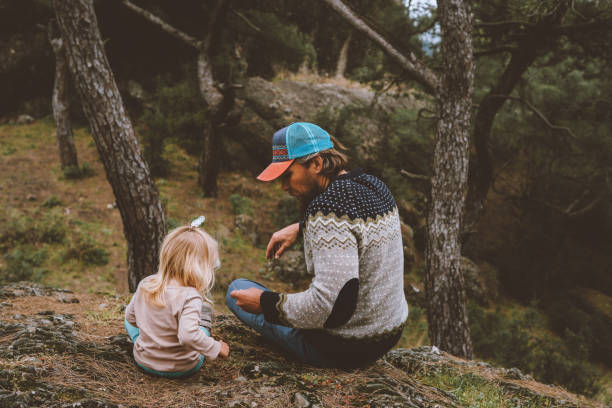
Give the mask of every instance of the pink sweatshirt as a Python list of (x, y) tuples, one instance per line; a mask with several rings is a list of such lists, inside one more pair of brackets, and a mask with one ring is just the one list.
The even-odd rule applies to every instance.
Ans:
[(213, 360), (218, 356), (222, 344), (207, 335), (199, 329), (199, 320), (203, 299), (196, 289), (191, 287), (171, 286), (166, 287), (165, 296), (166, 306), (159, 308), (145, 302), (144, 293), (139, 285), (137, 290), (126, 309), (126, 320), (131, 324), (139, 328), (140, 334), (134, 345), (133, 352), (135, 360), (140, 364), (154, 370), (166, 372), (178, 372), (187, 371), (194, 367), (200, 360), (200, 354), (204, 355), (206, 359)]

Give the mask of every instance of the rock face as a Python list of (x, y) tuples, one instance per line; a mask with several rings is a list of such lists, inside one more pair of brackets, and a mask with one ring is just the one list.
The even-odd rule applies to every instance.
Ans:
[[(292, 361), (239, 322), (233, 315), (219, 315), (213, 327), (213, 336), (225, 340), (231, 347), (230, 359), (209, 362), (196, 374), (183, 380), (170, 380), (149, 376), (138, 370), (133, 361), (130, 341), (117, 322), (113, 322), (118, 332), (111, 336), (92, 336), (91, 329), (79, 323), (79, 316), (47, 310), (24, 313), (22, 298), (38, 297), (48, 299), (49, 308), (60, 304), (69, 292), (23, 283), (0, 288), (0, 407), (85, 407), (108, 408), (133, 406), (230, 407), (264, 407), (271, 406), (308, 407), (345, 406), (382, 407), (454, 407), (487, 405), (487, 398), (502, 398), (498, 406), (532, 406), (595, 407), (593, 402), (536, 382), (516, 369), (495, 368), (486, 363), (457, 359), (432, 347), (392, 350), (382, 360), (367, 368), (351, 371), (315, 368)], [(109, 298), (100, 297), (92, 308), (99, 312), (100, 301), (108, 302), (105, 311), (112, 307)], [(78, 312), (82, 304), (62, 303)], [(472, 394), (481, 396), (479, 400), (470, 399)], [(120, 314), (113, 319), (122, 320)]]
[(252, 168), (255, 173), (268, 164), (271, 157), (271, 137), (275, 131), (296, 121), (305, 121), (316, 122), (318, 117), (326, 112), (334, 112), (346, 107), (359, 110), (368, 110), (367, 114), (350, 116), (353, 123), (364, 135), (360, 148), (360, 155), (365, 158), (372, 153), (385, 133), (387, 115), (397, 109), (414, 107), (417, 102), (410, 96), (395, 97), (387, 94), (378, 96), (371, 90), (364, 88), (348, 88), (328, 83), (312, 83), (293, 80), (281, 80), (272, 82), (255, 77), (247, 79), (243, 87), (237, 94), (239, 100), (235, 109), (240, 119), (227, 130), (233, 143), (228, 149), (240, 164)]
[(269, 261), (266, 265), (266, 272), (277, 278), (283, 282), (292, 283), (296, 284), (307, 278), (311, 278), (307, 271), (304, 254), (302, 250), (286, 250), (280, 258)]

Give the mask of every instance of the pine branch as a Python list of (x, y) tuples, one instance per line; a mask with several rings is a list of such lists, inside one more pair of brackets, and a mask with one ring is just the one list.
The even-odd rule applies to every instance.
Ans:
[(402, 175), (410, 179), (422, 180), (423, 181), (430, 182), (431, 180), (432, 179), (428, 176), (417, 174), (411, 173), (403, 169), (401, 169), (400, 172)]
[(369, 26), (365, 21), (352, 10), (341, 0), (322, 0), (327, 4), (343, 18), (359, 31), (364, 34), (377, 44), (397, 63), (404, 69), (420, 84), (431, 94), (436, 94), (439, 84), (439, 80), (436, 74), (422, 63), (411, 53), (407, 56), (401, 52), (391, 44), (376, 31)]
[(559, 126), (552, 124), (546, 116), (534, 106), (530, 103), (522, 98), (510, 96), (502, 95), (492, 95), (489, 97), (496, 98), (502, 98), (510, 100), (514, 100), (522, 103), (526, 106), (539, 117), (546, 126), (553, 130), (558, 130), (567, 132), (573, 139), (577, 139), (577, 137), (570, 128), (566, 127)]
[(258, 33), (262, 31), (261, 29), (254, 24), (245, 16), (241, 13), (234, 9), (230, 10), (237, 16), (241, 19), (251, 28)]
[(501, 46), (499, 47), (486, 50), (479, 50), (474, 52), (474, 57), (476, 58), (488, 55), (491, 55), (504, 52), (509, 52), (511, 53), (519, 49), (515, 46), (506, 45), (508, 46)]
[(177, 38), (191, 46), (199, 50), (202, 44), (199, 40), (187, 34), (180, 30), (175, 28), (150, 12), (136, 5), (129, 0), (122, 0), (123, 4), (150, 22), (156, 25), (171, 35)]

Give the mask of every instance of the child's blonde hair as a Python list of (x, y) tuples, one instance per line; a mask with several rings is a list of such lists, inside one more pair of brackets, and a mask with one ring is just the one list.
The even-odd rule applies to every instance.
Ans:
[(146, 301), (155, 306), (161, 307), (165, 305), (164, 293), (167, 286), (172, 279), (176, 280), (180, 285), (196, 288), (203, 296), (206, 301), (212, 304), (209, 294), (214, 282), (214, 269), (219, 259), (217, 242), (207, 233), (197, 227), (183, 226), (173, 230), (165, 237), (160, 251), (158, 272), (142, 283), (141, 287), (144, 292)]

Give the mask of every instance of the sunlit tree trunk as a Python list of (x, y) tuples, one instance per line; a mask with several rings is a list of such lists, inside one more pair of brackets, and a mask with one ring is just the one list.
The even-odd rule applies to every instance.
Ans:
[(441, 349), (457, 356), (471, 358), (473, 354), (466, 311), (464, 284), (461, 269), (461, 256), (460, 233), (467, 189), (469, 154), (469, 143), (474, 69), (471, 30), (471, 16), (467, 6), (462, 0), (438, 0), (438, 13), (441, 28), (443, 64), (438, 99), (439, 118), (434, 156), (431, 198), (428, 219), (426, 286), (428, 324), (430, 341)]
[(348, 51), (350, 43), (352, 36), (352, 31), (350, 31), (347, 37), (344, 42), (339, 55), (336, 68), (336, 72), (335, 76), (338, 78), (343, 78), (346, 70), (348, 55)]
[(65, 45), (71, 74), (80, 95), (85, 114), (92, 130), (94, 139), (109, 182), (113, 190), (122, 219), (127, 243), (128, 278), (130, 290), (134, 291), (142, 278), (157, 271), (159, 248), (165, 232), (165, 220), (160, 201), (158, 191), (150, 175), (149, 170), (142, 157), (131, 122), (126, 113), (123, 103), (107, 60), (97, 23), (92, 0), (53, 0), (57, 19)]
[(438, 128), (434, 157), (431, 196), (428, 218), (426, 287), (427, 291), (429, 335), (432, 344), (454, 355), (471, 358), (473, 354), (467, 319), (463, 281), (460, 269), (461, 250), (460, 241), (461, 226), (467, 189), (469, 139), (474, 71), (471, 29), (471, 16), (465, 3), (461, 0), (438, 0), (438, 12), (442, 34), (443, 70), (440, 77), (410, 53), (405, 55), (371, 27), (341, 0), (323, 0), (357, 30), (366, 35), (373, 41), (415, 81), (437, 99), (439, 114)]

